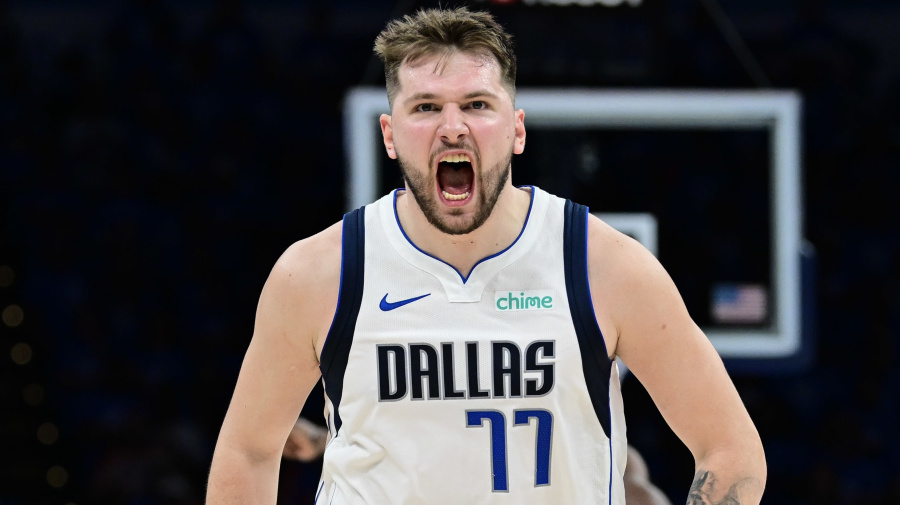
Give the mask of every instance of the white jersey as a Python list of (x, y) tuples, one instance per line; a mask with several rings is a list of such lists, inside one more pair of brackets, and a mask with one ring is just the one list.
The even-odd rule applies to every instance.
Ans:
[(587, 209), (533, 187), (528, 219), (516, 241), (503, 251), (481, 260), (466, 277), (445, 262), (422, 251), (408, 239), (396, 216), (396, 191), (370, 205), (347, 214), (344, 219), (341, 284), (338, 307), (320, 358), (331, 439), (325, 452), (316, 505), (459, 504), (624, 504), (625, 430), (617, 368), (608, 356), (593, 310), (587, 279)]

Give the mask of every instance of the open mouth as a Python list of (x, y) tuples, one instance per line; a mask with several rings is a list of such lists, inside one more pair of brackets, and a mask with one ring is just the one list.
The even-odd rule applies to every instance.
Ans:
[(447, 154), (441, 157), (437, 167), (437, 181), (440, 187), (443, 198), (448, 202), (463, 202), (468, 199), (471, 194), (474, 178), (474, 172), (470, 157), (466, 154)]

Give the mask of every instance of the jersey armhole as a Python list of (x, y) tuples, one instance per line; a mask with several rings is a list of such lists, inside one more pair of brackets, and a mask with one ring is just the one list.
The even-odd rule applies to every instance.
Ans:
[(607, 437), (611, 439), (610, 385), (612, 362), (608, 356), (605, 341), (597, 321), (590, 290), (587, 255), (588, 251), (588, 207), (566, 200), (565, 204), (564, 245), (564, 259), (566, 288), (570, 311), (580, 350), (585, 381), (596, 415)]
[(334, 407), (334, 427), (336, 431), (341, 427), (341, 420), (338, 412), (341, 396), (344, 376), (363, 293), (365, 248), (365, 206), (344, 215), (342, 225), (341, 267), (339, 295), (334, 317), (322, 349), (320, 364), (325, 392)]

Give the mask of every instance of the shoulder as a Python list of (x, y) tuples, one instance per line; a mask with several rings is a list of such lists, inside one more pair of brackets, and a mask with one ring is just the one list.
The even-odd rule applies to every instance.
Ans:
[(290, 245), (275, 263), (263, 289), (259, 305), (258, 312), (271, 323), (279, 322), (287, 335), (296, 335), (300, 338), (311, 338), (314, 343), (322, 341), (330, 326), (336, 305), (340, 286), (342, 224), (338, 222), (323, 231)]
[(316, 234), (296, 242), (288, 247), (276, 262), (270, 275), (269, 281), (276, 283), (285, 288), (315, 287), (321, 282), (327, 282), (336, 276), (339, 280), (340, 272), (342, 227), (340, 221)]
[(597, 277), (600, 281), (622, 289), (627, 287), (639, 288), (641, 282), (650, 281), (660, 276), (668, 277), (658, 261), (643, 245), (633, 238), (619, 231), (595, 216), (589, 214), (588, 221), (588, 251), (589, 271), (592, 278)]
[(646, 318), (648, 311), (659, 309), (662, 299), (670, 300), (678, 297), (670, 278), (658, 260), (638, 241), (614, 228), (594, 215), (588, 215), (588, 272), (591, 289), (591, 295), (598, 323), (604, 336), (610, 356), (617, 354), (620, 336), (629, 328), (634, 329), (634, 322)]

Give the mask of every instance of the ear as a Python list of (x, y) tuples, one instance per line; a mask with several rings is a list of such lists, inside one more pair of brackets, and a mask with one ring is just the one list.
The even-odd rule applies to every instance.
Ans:
[(392, 117), (387, 114), (382, 114), (380, 117), (380, 124), (385, 148), (388, 155), (391, 159), (397, 159), (393, 138), (392, 121)]
[(515, 135), (514, 148), (513, 150), (514, 154), (521, 154), (524, 150), (525, 145), (526, 133), (524, 122), (524, 118), (525, 114), (523, 109), (519, 109), (514, 112), (515, 116)]

